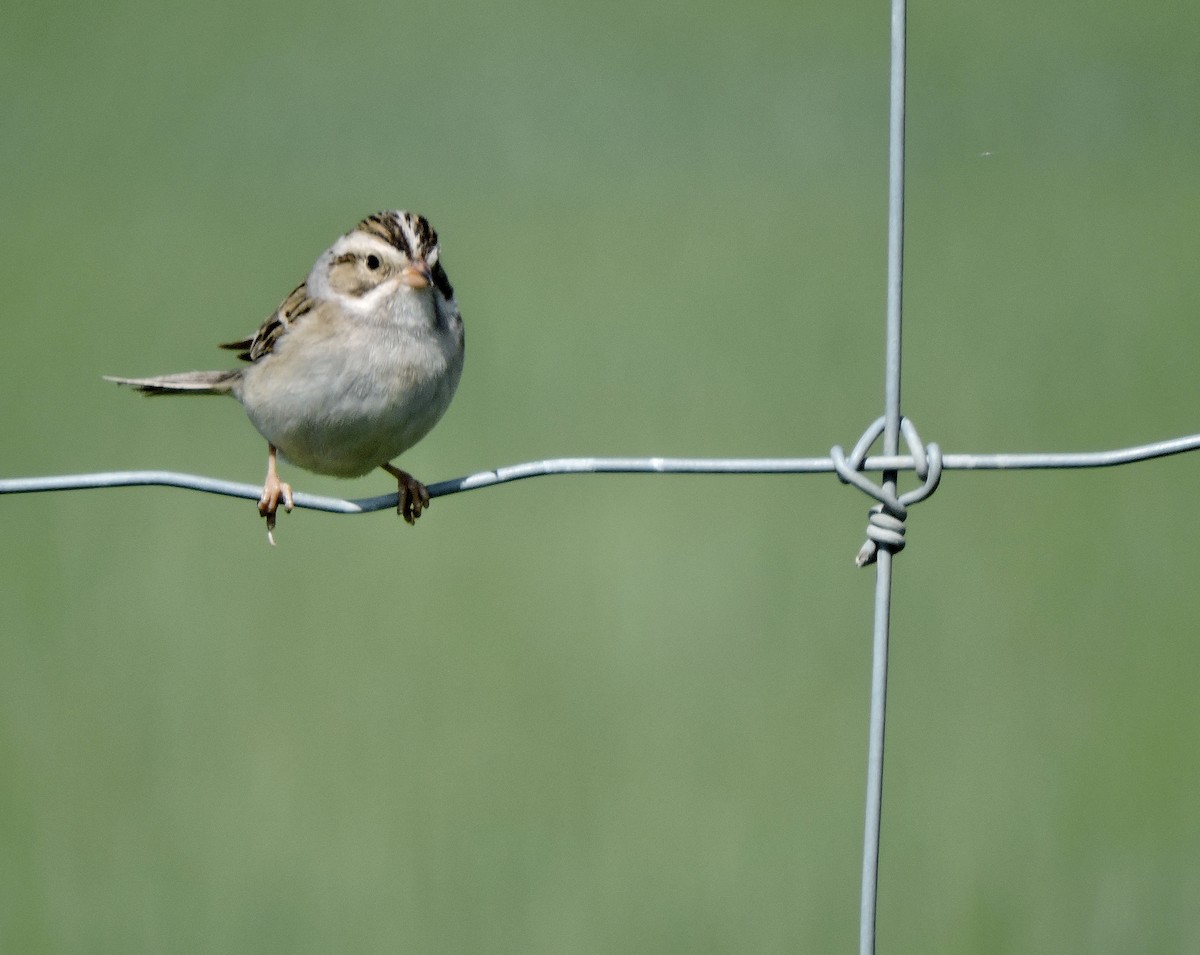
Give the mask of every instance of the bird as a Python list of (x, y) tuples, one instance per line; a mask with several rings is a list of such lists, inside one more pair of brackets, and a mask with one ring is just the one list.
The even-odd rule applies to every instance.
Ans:
[(422, 439), (444, 415), (458, 387), (464, 362), (465, 342), (463, 321), (443, 263), (437, 234), (425, 216), (395, 209), (369, 215), (319, 256), (305, 280), (290, 293), (254, 334), (217, 346), (234, 351), (247, 363), (232, 370), (194, 371), (139, 378), (104, 375), (105, 379), (149, 395), (227, 395), (236, 399), (268, 446), (267, 471), (258, 507), (273, 546), (277, 508), (294, 509), (293, 487), (279, 478), (277, 456), (313, 473), (350, 478), (381, 468), (398, 480), (398, 512), (411, 526), (431, 502), (427, 487), (391, 462)]

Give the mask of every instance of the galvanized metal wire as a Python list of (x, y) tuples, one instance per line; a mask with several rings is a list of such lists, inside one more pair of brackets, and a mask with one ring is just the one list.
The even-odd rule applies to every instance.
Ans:
[[(892, 0), (891, 11), (888, 243), (883, 449), (886, 455), (897, 455), (901, 428), (901, 361), (903, 288), (906, 0)], [(882, 793), (893, 554), (899, 549), (895, 542), (879, 541), (873, 534), (858, 556), (859, 566), (877, 556), (867, 774), (860, 904), (860, 955), (874, 955), (875, 943)], [(885, 467), (878, 497), (881, 509), (897, 526), (889, 529), (902, 540), (905, 504), (897, 495), (898, 469)], [(920, 443), (913, 430), (907, 437), (914, 458), (918, 456)], [(927, 495), (937, 487), (936, 475), (931, 488), (926, 477)], [(930, 450), (940, 458), (936, 444)], [(869, 429), (861, 441), (868, 441)]]
[[(591, 474), (747, 474), (770, 475), (831, 474), (837, 470), (833, 456), (793, 458), (570, 457), (532, 461), (478, 472), (429, 485), (430, 497), (441, 497), (537, 477)], [(1030, 453), (943, 453), (941, 469), (974, 471), (1100, 468), (1145, 461), (1200, 450), (1200, 433), (1151, 443), (1103, 451)], [(257, 501), (262, 486), (198, 475), (164, 470), (129, 470), (65, 475), (0, 478), (0, 494), (13, 494), (144, 486), (163, 486)], [(363, 514), (396, 508), (396, 493), (358, 499), (346, 499), (296, 492), (296, 508), (344, 514)], [(873, 455), (863, 458), (860, 472), (914, 471), (913, 455)]]

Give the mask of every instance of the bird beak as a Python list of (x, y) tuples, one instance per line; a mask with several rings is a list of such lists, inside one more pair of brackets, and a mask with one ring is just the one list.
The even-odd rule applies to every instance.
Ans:
[(404, 284), (414, 289), (422, 289), (432, 285), (431, 269), (425, 261), (419, 261), (404, 268), (400, 274), (401, 280)]

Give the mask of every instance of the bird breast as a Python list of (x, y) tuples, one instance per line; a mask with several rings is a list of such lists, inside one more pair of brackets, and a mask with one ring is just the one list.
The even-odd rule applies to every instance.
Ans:
[(234, 392), (257, 430), (291, 462), (314, 472), (346, 477), (359, 476), (397, 457), (427, 434), (447, 410), (461, 375), (463, 354), (461, 321), (437, 327), (401, 325), (367, 328), (360, 323), (331, 320), (317, 311), (281, 337), (272, 353), (245, 369)]

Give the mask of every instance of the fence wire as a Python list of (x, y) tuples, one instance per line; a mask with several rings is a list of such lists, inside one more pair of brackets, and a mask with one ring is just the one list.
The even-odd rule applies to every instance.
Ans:
[[(905, 504), (898, 494), (898, 470), (885, 467), (878, 492), (856, 480), (857, 486), (881, 502), (873, 512), (867, 543), (858, 555), (859, 566), (878, 555), (874, 613), (871, 692), (860, 902), (860, 955), (873, 955), (875, 943), (883, 774), (886, 700), (893, 554), (903, 546)], [(883, 436), (884, 454), (897, 455), (901, 433), (901, 368), (905, 159), (906, 0), (891, 0), (891, 29), (887, 283)], [(914, 427), (904, 432), (918, 475), (926, 480), (926, 492), (911, 495), (914, 502), (934, 491), (944, 462), (940, 460), (931, 484), (928, 479), (928, 463), (921, 458), (922, 448)], [(878, 422), (863, 435), (850, 460), (856, 467), (865, 456)], [(853, 476), (848, 469), (839, 466), (839, 475), (845, 481)], [(839, 448), (831, 452), (836, 463), (841, 464)], [(885, 520), (880, 538), (876, 517)], [(940, 459), (936, 444), (927, 449)]]
[[(482, 471), (428, 485), (430, 497), (441, 497), (537, 477), (589, 474), (795, 475), (836, 473), (833, 457), (779, 458), (568, 457), (533, 461)], [(1076, 469), (1102, 468), (1162, 458), (1200, 449), (1200, 433), (1147, 444), (1102, 451), (1027, 453), (949, 453), (942, 455), (942, 469), (970, 471)], [(160, 470), (130, 470), (66, 475), (0, 478), (0, 494), (12, 494), (143, 486), (163, 486), (258, 501), (262, 486), (179, 472)], [(347, 499), (295, 492), (295, 508), (344, 514), (360, 514), (394, 509), (398, 503), (396, 493), (357, 499)], [(874, 455), (864, 458), (861, 470), (871, 472), (915, 470), (912, 455)]]

